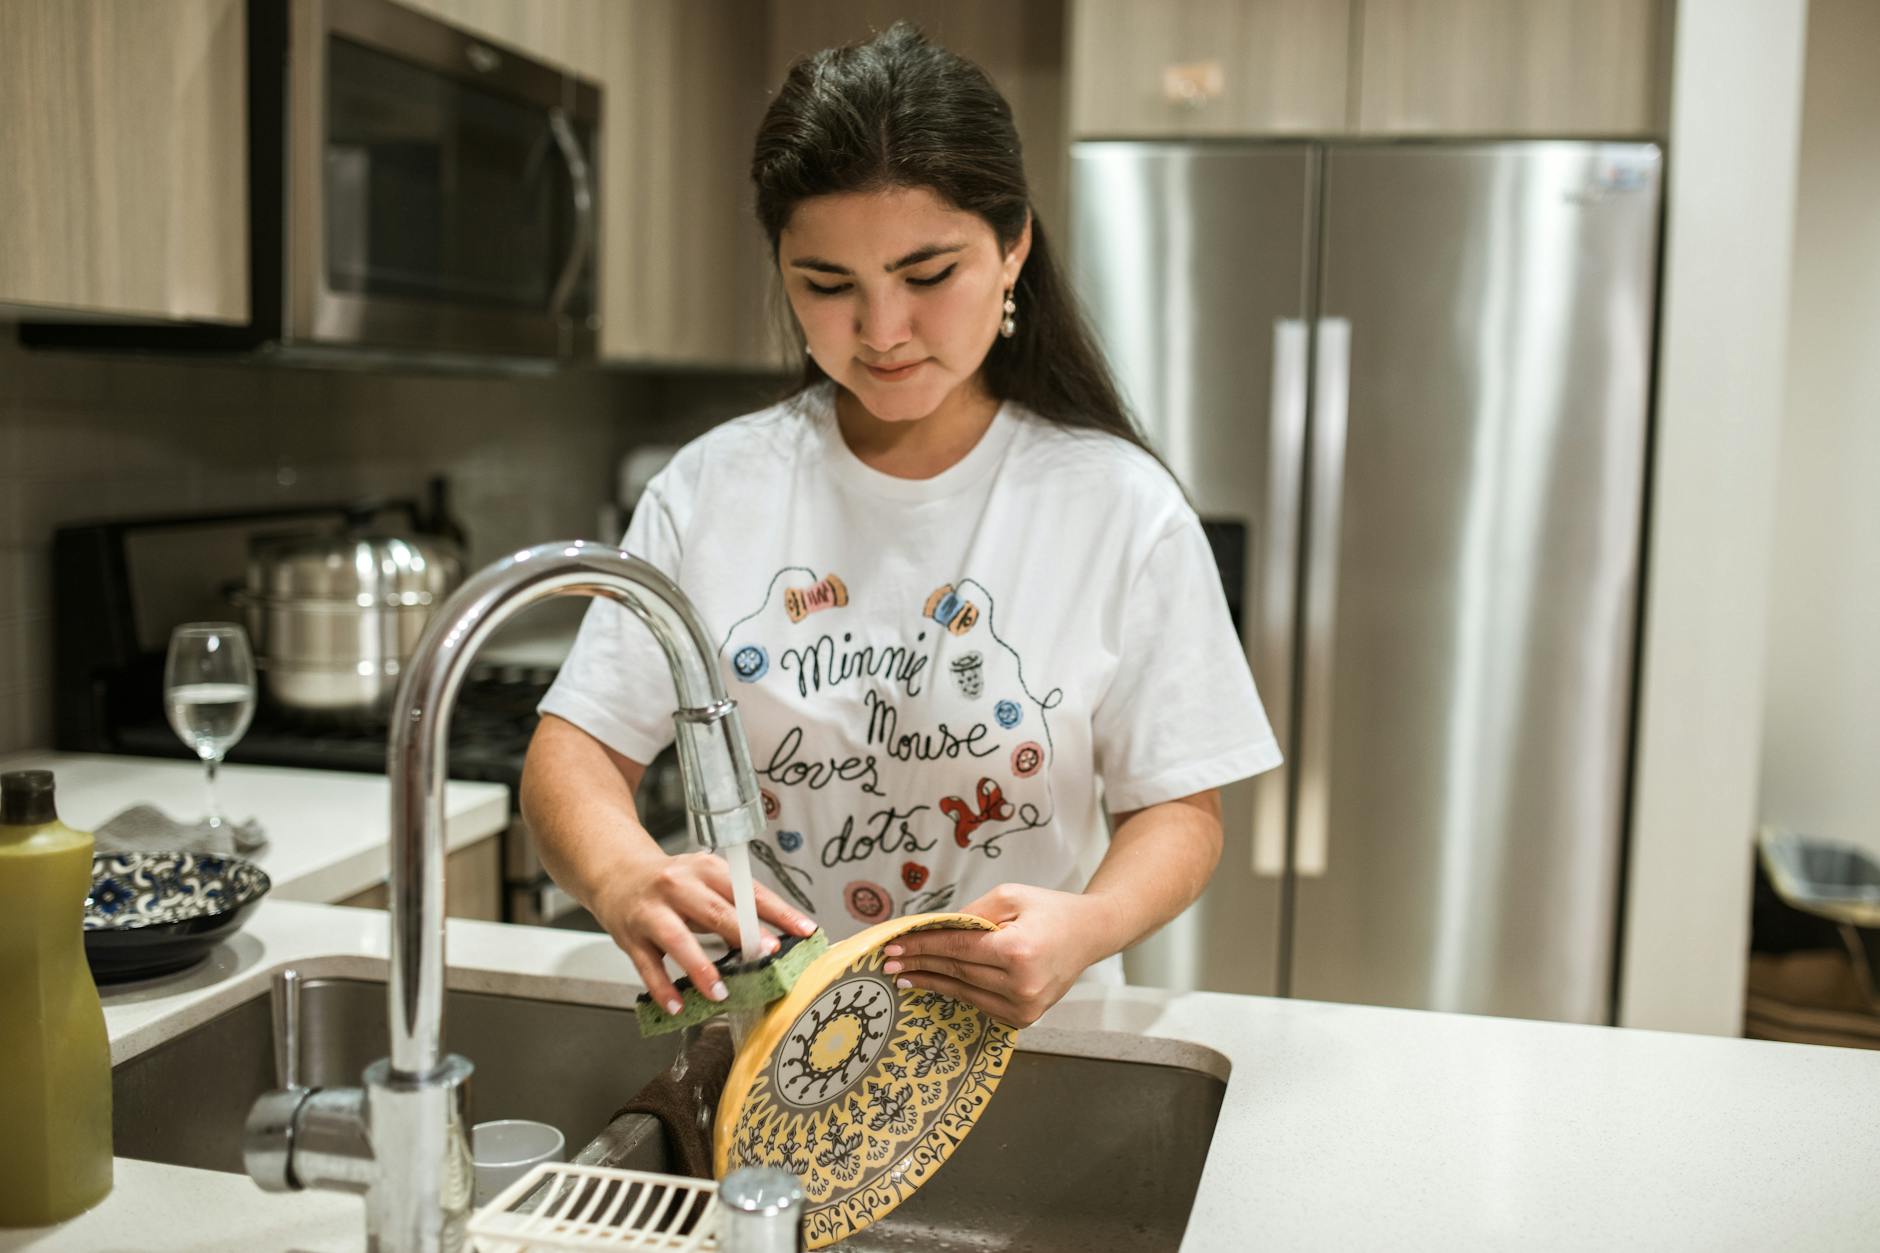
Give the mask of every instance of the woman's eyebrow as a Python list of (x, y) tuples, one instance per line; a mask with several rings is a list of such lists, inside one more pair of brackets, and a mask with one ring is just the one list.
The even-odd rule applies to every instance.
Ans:
[[(885, 271), (891, 273), (940, 256), (965, 250), (966, 243), (957, 243), (928, 245), (914, 251), (884, 267)], [(852, 271), (836, 263), (813, 256), (792, 259), (789, 264), (796, 268), (838, 275), (849, 275)]]

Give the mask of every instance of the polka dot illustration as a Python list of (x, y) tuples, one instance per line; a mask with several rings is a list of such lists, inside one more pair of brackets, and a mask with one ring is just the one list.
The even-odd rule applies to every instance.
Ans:
[(1007, 729), (1017, 726), (1022, 719), (1022, 709), (1016, 702), (1009, 700), (1000, 700), (995, 707), (995, 717), (1000, 726)]
[(738, 648), (732, 659), (732, 668), (738, 679), (744, 682), (756, 682), (767, 673), (769, 663), (767, 653), (761, 646), (753, 644)]
[(892, 898), (887, 889), (878, 884), (868, 881), (854, 881), (845, 886), (843, 893), (844, 903), (849, 913), (858, 921), (869, 924), (881, 921), (889, 917), (892, 911)]
[(1012, 754), (1011, 763), (1014, 774), (1020, 778), (1029, 778), (1038, 773), (1044, 762), (1044, 752), (1039, 744), (1028, 741), (1019, 745)]
[(784, 852), (795, 852), (800, 849), (803, 843), (803, 838), (800, 832), (786, 830), (777, 832), (776, 839), (779, 846)]

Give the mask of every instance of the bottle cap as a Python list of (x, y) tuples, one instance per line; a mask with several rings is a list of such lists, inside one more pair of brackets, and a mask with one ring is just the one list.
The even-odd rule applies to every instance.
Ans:
[(40, 769), (9, 772), (0, 775), (0, 825), (38, 825), (56, 821), (57, 816), (54, 801), (54, 775), (52, 771)]

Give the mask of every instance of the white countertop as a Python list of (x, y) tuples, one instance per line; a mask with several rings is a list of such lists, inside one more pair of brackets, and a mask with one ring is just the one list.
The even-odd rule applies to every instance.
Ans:
[[(379, 883), (388, 876), (389, 782), (384, 775), (258, 766), (224, 765), (218, 773), (218, 792), (224, 813), (236, 820), (258, 817), (270, 842), (248, 857), (269, 873), (272, 899), (322, 903), (342, 899)], [(47, 768), (56, 772), (56, 802), (62, 821), (88, 831), (135, 804), (151, 803), (182, 822), (192, 820), (204, 811), (203, 767), (190, 761), (130, 756), (36, 752), (0, 757), (0, 771)], [(505, 828), (509, 820), (508, 790), (502, 784), (453, 781), (446, 786), (446, 842), (451, 851), (468, 846)]]
[[(1862, 1051), (1259, 998), (1082, 987), (1021, 1038), (1021, 1048), (1196, 1065), (1227, 1077), (1225, 1097), (1183, 1249), (1240, 1253), (1251, 1248), (1833, 1250), (1880, 1245), (1880, 1191), (1872, 1183), (1880, 1152), (1880, 1054)], [(359, 1248), (361, 1207), (347, 1197), (266, 1195), (236, 1177), (119, 1160), (120, 1188), (94, 1211), (51, 1231), (0, 1233), (0, 1250)], [(269, 901), (207, 967), (106, 996), (114, 1059), (132, 1056), (264, 990), (273, 970), (290, 961), (310, 975), (383, 977), (386, 933), (384, 914)], [(452, 987), (624, 1006), (639, 989), (630, 965), (603, 936), (452, 920), (447, 937)]]

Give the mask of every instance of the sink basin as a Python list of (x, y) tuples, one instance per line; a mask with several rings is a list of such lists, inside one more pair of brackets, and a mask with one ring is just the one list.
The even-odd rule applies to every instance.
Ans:
[[(994, 1100), (946, 1166), (891, 1216), (839, 1246), (850, 1250), (1067, 1250), (1175, 1247), (1185, 1229), (1225, 1088), (1222, 1079), (1201, 1069), (1028, 1050), (1022, 1041)], [(598, 1134), (619, 1106), (674, 1059), (675, 1037), (640, 1038), (630, 1010), (452, 990), (446, 994), (445, 1047), (471, 1059), (476, 1069), (469, 1096), (472, 1119), (531, 1118), (557, 1125), (572, 1150)], [(131, 1158), (240, 1173), (242, 1124), (254, 1099), (275, 1085), (270, 999), (264, 993), (114, 1068), (115, 1151)], [(385, 985), (366, 980), (308, 977), (302, 984), (302, 1081), (314, 1086), (352, 1085), (386, 1049)]]

